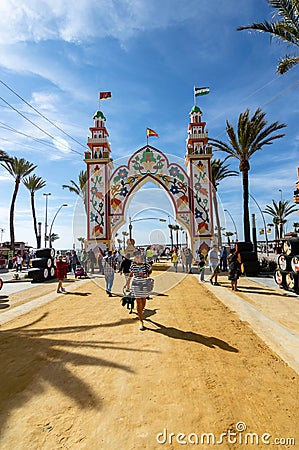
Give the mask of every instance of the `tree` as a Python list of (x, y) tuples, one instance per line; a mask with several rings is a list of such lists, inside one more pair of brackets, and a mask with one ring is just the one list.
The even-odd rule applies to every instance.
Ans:
[(83, 237), (78, 237), (77, 239), (81, 244), (81, 251), (83, 251), (84, 245), (86, 241), (87, 240)]
[(8, 154), (4, 151), (0, 149), (0, 161), (5, 161), (9, 159), (9, 158)]
[[(237, 30), (253, 30), (270, 34), (271, 39), (275, 38), (286, 43), (290, 46), (297, 47), (299, 46), (299, 4), (298, 0), (267, 0), (269, 6), (274, 8), (275, 14), (278, 20), (274, 20), (270, 22), (266, 20), (261, 23), (254, 23), (250, 25), (237, 27)], [(286, 54), (285, 57), (280, 59), (277, 69), (278, 73), (283, 74), (299, 63), (299, 55), (294, 55)]]
[(224, 233), (224, 236), (227, 237), (229, 247), (231, 244), (230, 237), (234, 235), (234, 233), (229, 231), (228, 231)]
[(37, 243), (37, 247), (39, 247), (40, 241), (39, 243), (40, 238), (38, 234), (37, 222), (36, 217), (35, 206), (34, 195), (35, 197), (35, 192), (41, 189), (46, 185), (46, 181), (39, 177), (34, 174), (23, 179), (23, 183), (26, 188), (30, 191), (31, 201), (31, 205), (33, 220), (34, 230), (36, 238)]
[(228, 164), (224, 164), (229, 157), (227, 157), (222, 161), (219, 159), (215, 159), (211, 161), (211, 172), (212, 192), (212, 196), (213, 202), (216, 221), (217, 227), (217, 231), (218, 247), (221, 249), (222, 245), (221, 226), (220, 223), (218, 207), (217, 194), (218, 187), (221, 181), (225, 178), (238, 175), (238, 171), (230, 170), (228, 169), (229, 165)]
[(28, 176), (37, 166), (34, 165), (30, 162), (22, 158), (18, 159), (17, 157), (11, 157), (0, 164), (11, 174), (11, 175), (15, 180), (15, 185), (11, 203), (10, 210), (10, 247), (13, 252), (15, 248), (14, 220), (14, 212), (15, 204), (20, 184), (24, 177)]
[(63, 190), (64, 189), (69, 189), (69, 191), (74, 193), (80, 197), (81, 197), (86, 207), (86, 191), (87, 175), (87, 171), (82, 170), (79, 174), (78, 178), (78, 182), (77, 184), (74, 180), (70, 180), (70, 185), (65, 185), (67, 184), (62, 185)]
[(288, 201), (281, 201), (281, 200), (277, 203), (272, 199), (272, 205), (266, 205), (264, 212), (272, 216), (273, 218), (273, 223), (275, 226), (275, 239), (279, 239), (283, 238), (284, 225), (287, 221), (286, 218), (291, 214), (297, 210), (297, 206), (292, 204)]
[(250, 241), (249, 201), (249, 175), (250, 165), (249, 161), (255, 152), (262, 149), (266, 145), (270, 145), (272, 141), (283, 137), (284, 134), (272, 134), (275, 132), (287, 126), (276, 121), (268, 126), (265, 118), (265, 114), (259, 107), (250, 119), (249, 115), (250, 113), (249, 109), (239, 115), (237, 134), (232, 125), (226, 120), (226, 130), (229, 142), (228, 144), (216, 139), (209, 139), (213, 146), (222, 151), (239, 160), (239, 169), (242, 174), (243, 192), (243, 214), (244, 236), (244, 241)]

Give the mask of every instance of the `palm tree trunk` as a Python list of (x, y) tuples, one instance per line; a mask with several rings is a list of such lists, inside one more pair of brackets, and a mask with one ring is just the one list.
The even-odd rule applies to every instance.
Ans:
[(218, 248), (222, 248), (222, 242), (221, 227), (219, 215), (217, 197), (217, 191), (213, 186), (212, 192), (212, 196), (214, 208), (215, 215), (217, 227), (217, 234), (218, 244)]
[(15, 204), (19, 187), (20, 183), (20, 179), (17, 177), (15, 180), (15, 186), (12, 198), (10, 209), (10, 248), (14, 253), (15, 249), (15, 243), (14, 224), (14, 212)]
[(283, 233), (284, 227), (283, 221), (281, 220), (279, 228), (280, 229), (279, 233), (280, 235), (280, 239), (284, 238), (283, 237)]
[(243, 215), (244, 235), (244, 239), (246, 242), (250, 242), (250, 229), (249, 208), (249, 191), (248, 174), (248, 170), (244, 170), (242, 171), (243, 191)]
[(38, 234), (37, 223), (35, 210), (34, 197), (34, 192), (31, 192), (31, 204), (33, 220), (34, 230), (36, 238), (37, 245), (37, 249), (39, 245), (39, 239)]

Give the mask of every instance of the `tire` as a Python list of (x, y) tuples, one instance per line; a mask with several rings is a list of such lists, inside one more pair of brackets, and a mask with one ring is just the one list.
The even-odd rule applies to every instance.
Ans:
[(299, 256), (297, 255), (295, 256), (293, 256), (291, 260), (291, 268), (293, 272), (298, 273), (299, 273)]
[(32, 267), (35, 268), (50, 268), (52, 265), (52, 260), (53, 259), (44, 257), (45, 258), (36, 258), (32, 260)]
[(247, 242), (243, 241), (245, 242), (238, 242), (236, 245), (236, 250), (238, 253), (243, 252), (252, 252), (253, 250), (253, 244), (251, 242)]
[(250, 251), (243, 251), (239, 253), (238, 254), (238, 261), (241, 263), (245, 262), (258, 261), (258, 258), (256, 252)]
[(299, 238), (291, 238), (283, 242), (283, 251), (288, 255), (294, 255), (299, 254)]
[(49, 268), (44, 268), (43, 271), (43, 276), (45, 280), (49, 278), (49, 274), (50, 272)]
[(44, 281), (44, 278), (43, 269), (37, 268), (33, 268), (28, 271), (28, 278), (31, 278), (33, 282), (34, 281), (40, 281), (40, 282)]
[(56, 269), (53, 265), (50, 269), (49, 273), (49, 277), (51, 278), (55, 278), (56, 276)]
[(42, 249), (37, 249), (35, 253), (37, 258), (54, 258), (55, 254), (55, 250), (52, 248), (40, 248)]
[(249, 261), (241, 263), (241, 272), (247, 276), (253, 275), (257, 275), (260, 271), (260, 266), (259, 261)]
[(280, 287), (285, 288), (286, 288), (286, 274), (285, 272), (278, 269), (274, 272), (274, 280)]
[(299, 275), (293, 272), (288, 272), (286, 275), (286, 288), (291, 291), (298, 293), (299, 291), (298, 276)]
[(3, 285), (3, 281), (0, 277), (0, 291), (2, 289)]
[(283, 271), (287, 271), (291, 270), (291, 257), (283, 253), (278, 256), (277, 265), (278, 263), (278, 268)]

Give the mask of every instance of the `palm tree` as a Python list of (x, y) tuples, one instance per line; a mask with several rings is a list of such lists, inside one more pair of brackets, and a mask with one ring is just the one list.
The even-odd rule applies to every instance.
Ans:
[(74, 193), (80, 197), (81, 197), (85, 205), (86, 205), (86, 191), (87, 175), (87, 171), (82, 170), (79, 174), (78, 178), (78, 182), (77, 184), (74, 180), (70, 180), (70, 185), (65, 185), (67, 184), (62, 185), (63, 190), (64, 188), (69, 189), (69, 191)]
[(4, 151), (0, 149), (0, 161), (5, 161), (9, 159), (9, 158), (8, 154)]
[(227, 157), (222, 161), (218, 159), (211, 160), (211, 174), (212, 192), (212, 196), (215, 215), (217, 228), (217, 232), (218, 246), (220, 248), (222, 247), (222, 243), (221, 228), (219, 216), (217, 196), (217, 192), (220, 181), (228, 177), (237, 176), (239, 172), (232, 170), (228, 170), (229, 164), (224, 164), (229, 157)]
[(275, 226), (275, 238), (279, 239), (283, 238), (283, 234), (284, 224), (287, 222), (286, 218), (291, 214), (297, 210), (297, 206), (292, 204), (288, 201), (281, 201), (281, 200), (277, 203), (272, 199), (272, 205), (266, 205), (264, 212), (272, 216), (273, 218), (273, 222)]
[(213, 146), (222, 151), (239, 160), (239, 169), (242, 173), (243, 193), (243, 208), (244, 238), (245, 241), (250, 241), (249, 201), (249, 180), (248, 178), (250, 167), (249, 161), (255, 152), (262, 149), (266, 145), (270, 145), (274, 139), (282, 138), (285, 134), (279, 134), (271, 135), (276, 131), (286, 127), (286, 125), (275, 122), (268, 126), (265, 118), (265, 114), (259, 107), (250, 119), (249, 114), (249, 109), (239, 115), (237, 130), (237, 135), (231, 123), (226, 120), (226, 130), (229, 140), (228, 144), (216, 139), (209, 139)]
[(81, 244), (81, 251), (83, 251), (84, 245), (86, 241), (87, 240), (83, 237), (78, 237), (77, 239)]
[(228, 246), (232, 245), (231, 244), (230, 237), (234, 235), (234, 233), (229, 231), (228, 231), (224, 233), (224, 236), (227, 237), (228, 242)]
[(34, 230), (38, 248), (40, 245), (40, 237), (38, 234), (37, 221), (36, 219), (35, 204), (34, 200), (35, 192), (41, 189), (46, 185), (46, 181), (39, 177), (34, 174), (23, 179), (23, 183), (26, 188), (30, 191), (31, 201), (31, 205), (33, 220)]
[(15, 204), (20, 184), (24, 177), (28, 176), (37, 166), (32, 164), (31, 162), (27, 161), (23, 158), (18, 159), (17, 157), (11, 157), (0, 164), (12, 175), (15, 180), (15, 185), (11, 203), (10, 210), (10, 247), (12, 251), (14, 251), (15, 245), (14, 222), (14, 212)]
[[(271, 38), (276, 38), (281, 41), (285, 42), (289, 45), (296, 47), (299, 47), (299, 4), (298, 0), (267, 0), (270, 7), (273, 7), (279, 20), (277, 20), (270, 22), (265, 20), (263, 23), (254, 23), (250, 25), (237, 27), (237, 30), (255, 30), (261, 32), (270, 34)], [(279, 64), (276, 71), (281, 74), (285, 73), (294, 66), (299, 63), (299, 55), (294, 55), (286, 54), (285, 57), (280, 59)]]

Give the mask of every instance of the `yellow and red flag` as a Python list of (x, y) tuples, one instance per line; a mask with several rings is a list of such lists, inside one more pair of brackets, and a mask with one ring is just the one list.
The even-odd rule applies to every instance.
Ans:
[(158, 135), (158, 133), (153, 130), (149, 128), (147, 128), (146, 131), (146, 136), (148, 137), (152, 137), (152, 136), (156, 137), (160, 137)]

